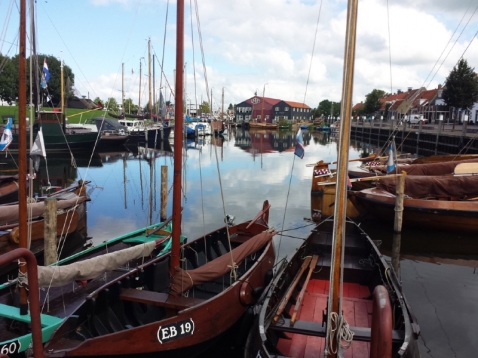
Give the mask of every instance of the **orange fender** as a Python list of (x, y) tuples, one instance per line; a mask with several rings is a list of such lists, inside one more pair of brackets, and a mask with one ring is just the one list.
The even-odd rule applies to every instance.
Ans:
[(373, 296), (372, 324), (371, 331), (370, 358), (392, 358), (392, 310), (389, 295), (387, 290), (384, 286), (380, 285), (374, 289)]

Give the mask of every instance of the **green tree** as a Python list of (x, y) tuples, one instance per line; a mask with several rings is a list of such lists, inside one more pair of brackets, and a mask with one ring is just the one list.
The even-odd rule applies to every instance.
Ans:
[(10, 104), (16, 100), (18, 93), (18, 67), (15, 68), (13, 61), (8, 57), (0, 55), (0, 99), (9, 103)]
[(134, 104), (132, 99), (130, 98), (124, 100), (124, 104), (125, 108), (124, 107), (124, 112), (129, 114), (138, 112), (137, 111), (137, 106)]
[(452, 106), (458, 109), (469, 110), (473, 107), (474, 103), (478, 102), (478, 78), (473, 68), (470, 67), (465, 59), (461, 59), (450, 73), (446, 80), (445, 87), (442, 94), (443, 98), (447, 105)]
[(111, 97), (110, 96), (104, 105), (104, 106), (108, 111), (112, 111), (116, 112), (120, 109), (119, 108), (118, 104), (115, 98)]
[(366, 99), (364, 105), (364, 112), (368, 115), (374, 114), (376, 112), (381, 109), (382, 103), (380, 102), (380, 98), (382, 98), (385, 93), (383, 90), (374, 89), (370, 93), (366, 95)]
[(233, 110), (234, 108), (234, 107), (231, 102), (228, 107), (228, 110)]
[(199, 108), (202, 114), (206, 113), (210, 113), (210, 106), (208, 102), (204, 101), (203, 102), (203, 103), (199, 105)]
[(332, 114), (335, 118), (336, 117), (340, 115), (340, 102), (332, 102), (327, 99), (326, 99), (322, 101), (321, 101), (318, 106), (314, 113), (315, 116), (322, 116), (322, 115), (326, 117)]

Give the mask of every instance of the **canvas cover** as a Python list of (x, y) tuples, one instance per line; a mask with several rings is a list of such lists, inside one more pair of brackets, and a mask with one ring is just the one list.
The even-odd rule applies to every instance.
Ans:
[(241, 245), (230, 252), (226, 253), (202, 266), (192, 270), (182, 270), (181, 268), (177, 267), (174, 275), (171, 280), (170, 291), (172, 295), (177, 296), (186, 291), (193, 286), (207, 282), (222, 276), (231, 270), (231, 252), (232, 254), (235, 265), (239, 266), (246, 257), (264, 247), (272, 238), (277, 232), (265, 231), (256, 235)]
[[(0, 225), (18, 222), (19, 205), (6, 205), (0, 206)], [(72, 199), (64, 200), (57, 200), (57, 209), (60, 210), (66, 209), (82, 203), (88, 199), (84, 196), (83, 196)], [(43, 215), (45, 210), (45, 202), (38, 202), (34, 203), (28, 204), (28, 209), (32, 208), (32, 218), (38, 217)]]
[(125, 249), (102, 255), (89, 259), (62, 266), (38, 266), (38, 275), (39, 287), (56, 287), (64, 285), (77, 280), (87, 280), (95, 278), (106, 272), (114, 270), (124, 265), (131, 260), (150, 255), (157, 243), (153, 241), (148, 243), (135, 246)]
[[(469, 163), (478, 162), (478, 158), (461, 161), (453, 161), (421, 164), (401, 165), (396, 166), (392, 173), (400, 173), (404, 171), (409, 175), (417, 176), (422, 175), (424, 176), (452, 174), (457, 164), (464, 163)], [(386, 166), (379, 166), (374, 168), (374, 170), (379, 170), (386, 174)]]
[[(436, 198), (444, 198), (457, 200), (478, 197), (478, 176), (407, 176), (405, 178), (405, 194), (410, 197), (415, 199)], [(397, 178), (391, 178), (389, 179), (383, 179), (378, 181), (376, 187), (396, 195), (396, 188)]]

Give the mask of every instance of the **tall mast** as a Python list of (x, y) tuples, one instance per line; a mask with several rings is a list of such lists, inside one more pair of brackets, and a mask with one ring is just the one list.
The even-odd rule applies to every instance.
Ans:
[(123, 117), (125, 113), (124, 100), (124, 63), (122, 63), (122, 113)]
[(148, 108), (150, 117), (152, 114), (152, 93), (151, 88), (152, 84), (151, 77), (151, 64), (150, 45), (150, 39), (148, 39), (148, 85), (149, 99), (149, 103)]
[(142, 112), (141, 109), (140, 103), (141, 97), (141, 85), (142, 69), (141, 58), (140, 61), (140, 69), (139, 84), (139, 88), (138, 105), (138, 109), (137, 113), (138, 115)]
[(224, 122), (224, 86), (222, 89), (222, 110), (221, 108), (222, 112), (222, 119)]
[(182, 155), (183, 113), (183, 75), (184, 53), (184, 0), (177, 0), (177, 16), (176, 39), (176, 57), (175, 98), (175, 118), (174, 141), (174, 165), (173, 188), (173, 216), (172, 239), (172, 243), (170, 267), (170, 273), (174, 275), (174, 269), (179, 266), (180, 237), (181, 225), (181, 209)]
[[(21, 0), (20, 5), (20, 24), (19, 55), (19, 76), (18, 99), (19, 126), (18, 143), (18, 159), (19, 189), (18, 193), (19, 203), (19, 246), (23, 248), (27, 248), (27, 226), (26, 179), (27, 174), (26, 171), (26, 98), (26, 10), (26, 0)], [(28, 312), (27, 294), (25, 288), (21, 288), (20, 293), (20, 314), (26, 315)], [(21, 259), (20, 270), (24, 275), (26, 272), (25, 261)]]
[(156, 115), (158, 113), (158, 109), (156, 105), (155, 93), (155, 56), (153, 53), (153, 61), (152, 59), (153, 67), (153, 79), (152, 83), (153, 87), (152, 95), (153, 101), (153, 111)]
[[(347, 26), (345, 43), (344, 60), (343, 87), (341, 105), (341, 123), (340, 127), (337, 172), (334, 218), (332, 259), (332, 267), (330, 275), (330, 285), (328, 306), (327, 333), (326, 341), (331, 343), (333, 351), (337, 352), (339, 347), (340, 341), (337, 334), (332, 337), (331, 314), (336, 312), (340, 317), (342, 314), (342, 304), (341, 300), (342, 292), (343, 270), (341, 264), (343, 261), (343, 248), (345, 237), (346, 211), (347, 191), (348, 163), (348, 155), (350, 138), (353, 83), (355, 54), (356, 35), (358, 0), (349, 0), (347, 12)], [(328, 357), (337, 357), (337, 354), (329, 352)]]

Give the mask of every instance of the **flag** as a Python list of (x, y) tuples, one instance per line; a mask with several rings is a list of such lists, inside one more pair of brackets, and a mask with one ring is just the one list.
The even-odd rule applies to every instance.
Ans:
[(43, 71), (41, 79), (40, 84), (43, 89), (47, 88), (47, 82), (48, 82), (50, 78), (50, 74), (46, 60), (46, 57), (44, 60)]
[(394, 157), (395, 157), (394, 148), (393, 142), (391, 142), (389, 148), (388, 160), (387, 165), (387, 173), (390, 173), (395, 170), (395, 166)]
[(0, 149), (3, 151), (8, 148), (8, 147), (11, 143), (13, 139), (11, 127), (12, 127), (12, 118), (8, 118), (8, 121), (5, 127), (2, 135), (0, 141)]
[(304, 156), (305, 151), (304, 148), (302, 141), (302, 133), (300, 127), (299, 129), (296, 138), (295, 150), (294, 154), (298, 156), (298, 157), (302, 159)]
[(40, 157), (46, 157), (46, 152), (44, 144), (43, 137), (41, 129), (39, 129), (36, 138), (30, 151), (30, 156), (31, 158), (34, 162), (34, 167), (35, 171), (39, 170), (40, 161)]

